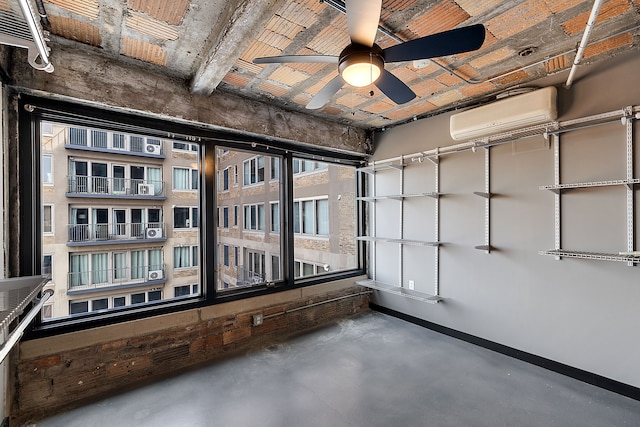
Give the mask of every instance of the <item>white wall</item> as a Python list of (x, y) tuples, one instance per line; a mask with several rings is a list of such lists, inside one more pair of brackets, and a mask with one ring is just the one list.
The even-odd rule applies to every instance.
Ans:
[[(378, 292), (373, 302), (391, 309), (635, 386), (640, 388), (640, 343), (637, 325), (640, 321), (640, 267), (629, 267), (623, 262), (565, 259), (558, 261), (537, 251), (554, 248), (554, 193), (539, 190), (540, 185), (553, 184), (553, 153), (540, 138), (491, 148), (491, 191), (497, 195), (491, 201), (491, 243), (498, 249), (488, 254), (473, 247), (484, 243), (484, 200), (472, 193), (484, 191), (484, 153), (480, 150), (443, 157), (440, 164), (440, 184), (443, 195), (440, 200), (440, 240), (445, 243), (440, 249), (440, 293), (447, 301), (433, 305)], [(624, 186), (566, 192), (562, 197), (562, 245), (565, 249), (600, 252), (626, 251), (626, 207)], [(640, 55), (635, 54), (602, 64), (581, 67), (579, 76), (569, 91), (562, 86), (566, 73), (535, 84), (539, 87), (553, 83), (559, 90), (560, 120), (613, 111), (631, 105), (640, 105), (640, 85), (633, 83), (640, 69)], [(573, 132), (561, 137), (561, 183), (625, 178), (625, 129), (620, 123)], [(449, 113), (393, 128), (377, 135), (374, 159), (380, 160), (454, 144), (449, 135)], [(416, 290), (432, 291), (432, 249), (419, 254), (405, 254), (403, 273), (405, 287), (410, 279), (416, 281)], [(405, 225), (405, 239), (432, 228), (433, 214), (428, 202), (410, 199), (404, 213), (414, 216)], [(424, 172), (414, 172), (415, 165), (406, 168), (406, 192), (433, 191), (432, 167), (426, 162)], [(388, 278), (398, 277), (398, 256), (377, 256), (378, 276)], [(639, 177), (640, 125), (636, 120), (635, 128), (636, 170), (635, 177)], [(640, 193), (636, 190), (636, 227), (640, 229)], [(378, 217), (379, 234), (395, 222)], [(426, 213), (422, 222), (418, 216), (421, 209)], [(640, 242), (640, 233), (636, 231), (636, 242)]]

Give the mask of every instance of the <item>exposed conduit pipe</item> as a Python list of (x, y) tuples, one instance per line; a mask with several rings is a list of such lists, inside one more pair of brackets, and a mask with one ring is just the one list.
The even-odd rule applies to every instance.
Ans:
[(11, 334), (7, 340), (0, 349), (0, 362), (1, 364), (12, 349), (18, 342), (31, 322), (40, 312), (47, 301), (53, 294), (53, 290), (45, 290), (43, 293), (39, 301), (28, 313), (20, 322), (16, 329)]
[(46, 11), (43, 2), (43, 0), (36, 0), (36, 4), (39, 15), (40, 15), (41, 23), (43, 27), (48, 28), (50, 25)]
[(604, 0), (595, 0), (580, 43), (571, 69), (565, 85), (566, 89), (571, 86), (577, 67), (580, 63), (582, 59), (585, 50), (588, 45), (588, 41), (591, 31), (595, 25), (598, 15), (601, 6)]
[(341, 296), (326, 300), (321, 301), (314, 303), (290, 309), (268, 315), (263, 316), (264, 319), (266, 319), (288, 314), (294, 312), (310, 308), (328, 303), (334, 302), (345, 299), (362, 296), (363, 295), (368, 295), (374, 292), (370, 290), (366, 290), (358, 293), (346, 295)]

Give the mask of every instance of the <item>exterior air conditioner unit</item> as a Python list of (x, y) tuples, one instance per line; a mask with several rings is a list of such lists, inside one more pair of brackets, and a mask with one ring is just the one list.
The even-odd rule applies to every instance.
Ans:
[(150, 184), (138, 184), (138, 194), (141, 195), (154, 195), (154, 186)]
[(159, 145), (147, 143), (146, 145), (145, 143), (145, 152), (149, 154), (153, 154), (157, 155), (160, 154), (160, 147)]
[(478, 138), (553, 121), (557, 118), (557, 89), (551, 86), (523, 94), (499, 100), (493, 103), (455, 114), (450, 117), (450, 133), (452, 138), (457, 141)]
[(146, 237), (149, 238), (161, 238), (162, 236), (162, 229), (160, 228), (148, 228), (146, 231)]
[(159, 280), (163, 278), (163, 271), (161, 270), (152, 270), (151, 272), (150, 270), (148, 276), (149, 280)]

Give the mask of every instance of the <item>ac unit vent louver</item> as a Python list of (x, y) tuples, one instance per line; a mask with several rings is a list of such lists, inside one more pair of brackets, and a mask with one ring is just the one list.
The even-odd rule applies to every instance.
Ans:
[(145, 145), (145, 149), (146, 153), (151, 154), (160, 154), (160, 146), (152, 143), (149, 143)]
[(28, 61), (30, 65), (36, 69), (45, 71), (50, 73), (54, 71), (54, 67), (49, 61), (49, 55), (50, 49), (45, 42), (49, 41), (45, 38), (44, 32), (39, 20), (39, 14), (35, 13), (32, 3), (28, 0), (3, 0), (9, 6), (9, 10), (0, 9), (0, 44), (9, 45), (28, 49)]
[(151, 270), (153, 271), (149, 271), (148, 278), (150, 280), (159, 280), (163, 278), (163, 271), (161, 270)]
[(148, 228), (146, 232), (147, 239), (148, 238), (162, 238), (162, 229), (160, 228)]
[(489, 104), (455, 114), (450, 117), (450, 133), (452, 138), (457, 141), (467, 139), (480, 138), (500, 133), (553, 121), (557, 118), (557, 89), (551, 86), (531, 92), (502, 99)]

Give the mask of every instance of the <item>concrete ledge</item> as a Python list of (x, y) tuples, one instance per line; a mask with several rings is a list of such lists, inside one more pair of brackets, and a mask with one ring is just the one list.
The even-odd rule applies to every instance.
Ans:
[(199, 321), (205, 321), (226, 316), (234, 316), (239, 313), (251, 311), (256, 311), (267, 306), (282, 304), (299, 301), (312, 296), (316, 296), (353, 287), (356, 280), (362, 280), (361, 276), (277, 293), (249, 298), (202, 308), (173, 313), (91, 329), (22, 342), (20, 346), (20, 359), (29, 359), (64, 351), (72, 350), (112, 340), (128, 338), (161, 331), (168, 328), (186, 327)]

